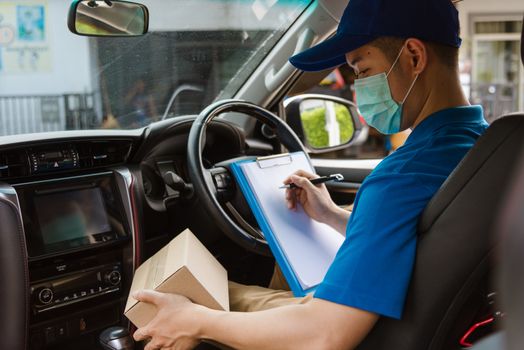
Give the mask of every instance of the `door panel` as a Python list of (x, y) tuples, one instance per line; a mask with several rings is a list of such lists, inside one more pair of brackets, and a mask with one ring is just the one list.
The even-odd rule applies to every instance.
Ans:
[(365, 178), (369, 175), (380, 162), (383, 159), (325, 159), (313, 158), (312, 161), (316, 171), (320, 176), (326, 176), (332, 174), (339, 173), (344, 176), (344, 181), (339, 183), (331, 183), (327, 185), (329, 191), (335, 203), (341, 206), (348, 206), (352, 205), (357, 192)]
[(362, 183), (363, 181), (383, 159), (325, 159), (313, 158), (312, 161), (314, 167), (319, 175), (327, 175), (335, 173), (340, 173), (345, 177), (345, 182)]

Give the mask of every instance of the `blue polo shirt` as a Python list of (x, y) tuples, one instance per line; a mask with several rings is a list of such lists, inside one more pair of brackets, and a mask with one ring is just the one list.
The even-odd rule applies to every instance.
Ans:
[(417, 239), (417, 225), (420, 216), (429, 201), (479, 137), (488, 128), (481, 106), (469, 106), (442, 110), (433, 114), (421, 122), (413, 131), (403, 146), (382, 161), (364, 181), (356, 197), (353, 210), (347, 227), (346, 238), (324, 279), (315, 292), (315, 297), (379, 314), (384, 316), (401, 319), (402, 313), (415, 259)]

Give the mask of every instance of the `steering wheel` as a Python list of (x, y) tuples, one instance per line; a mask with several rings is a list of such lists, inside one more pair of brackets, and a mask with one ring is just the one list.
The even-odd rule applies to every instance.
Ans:
[[(229, 201), (232, 192), (238, 191), (234, 178), (230, 171), (230, 165), (234, 162), (245, 159), (255, 159), (255, 157), (246, 156), (227, 160), (207, 167), (204, 166), (202, 153), (205, 145), (205, 135), (207, 126), (218, 115), (228, 112), (237, 112), (245, 114), (256, 119), (270, 127), (282, 145), (290, 152), (303, 151), (309, 159), (307, 152), (296, 134), (278, 116), (259, 106), (245, 101), (229, 99), (216, 102), (210, 105), (200, 113), (192, 125), (189, 135), (187, 153), (189, 176), (194, 188), (195, 193), (201, 201), (204, 207), (221, 230), (231, 239), (242, 247), (259, 254), (270, 255), (267, 243), (263, 236), (243, 219), (235, 210)], [(224, 209), (228, 208), (229, 213)]]

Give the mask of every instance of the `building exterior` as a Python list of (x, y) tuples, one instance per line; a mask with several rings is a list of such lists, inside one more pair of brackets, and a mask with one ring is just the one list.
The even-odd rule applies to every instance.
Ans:
[(524, 1), (520, 0), (464, 0), (458, 4), (462, 27), (463, 47), (461, 51), (461, 74), (464, 87), (472, 103), (482, 104), (485, 110), (486, 118), (489, 122), (506, 113), (518, 110), (524, 110), (524, 70), (520, 61), (520, 35), (522, 28), (522, 21), (524, 14)]

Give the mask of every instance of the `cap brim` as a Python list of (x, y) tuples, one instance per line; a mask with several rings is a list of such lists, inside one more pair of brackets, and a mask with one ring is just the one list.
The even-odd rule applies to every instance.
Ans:
[(372, 36), (342, 35), (335, 34), (335, 36), (317, 45), (291, 57), (289, 60), (293, 66), (304, 71), (320, 71), (339, 66), (346, 62), (345, 54), (354, 50), (370, 42), (376, 38)]

